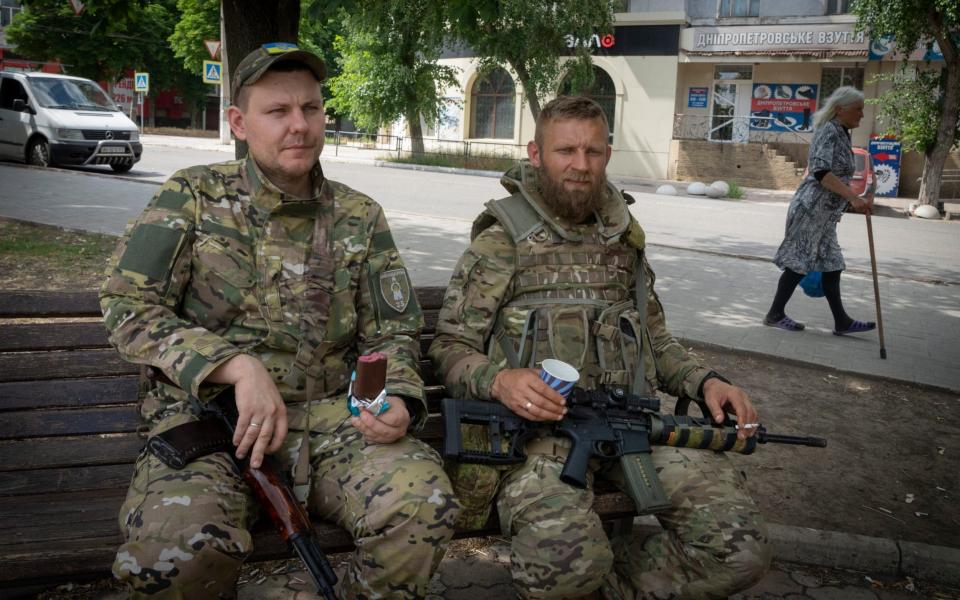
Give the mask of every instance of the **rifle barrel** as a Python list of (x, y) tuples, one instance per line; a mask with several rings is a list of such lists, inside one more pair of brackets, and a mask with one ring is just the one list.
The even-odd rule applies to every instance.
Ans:
[(759, 437), (760, 443), (773, 443), (795, 445), (800, 445), (814, 447), (827, 447), (827, 440), (823, 438), (815, 437), (795, 436), (779, 434), (775, 434), (760, 432)]
[(337, 600), (333, 586), (337, 583), (337, 578), (325, 556), (315, 545), (315, 541), (311, 536), (297, 535), (291, 538), (291, 544), (314, 582), (318, 592), (327, 600)]

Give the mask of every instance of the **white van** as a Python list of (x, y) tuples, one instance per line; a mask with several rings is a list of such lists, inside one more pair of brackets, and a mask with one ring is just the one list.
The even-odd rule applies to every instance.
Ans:
[(92, 165), (109, 164), (115, 172), (128, 172), (141, 157), (142, 149), (137, 126), (112, 101), (97, 83), (85, 78), (36, 72), (30, 73), (3, 71), (0, 75), (0, 157), (21, 160), (34, 165)]

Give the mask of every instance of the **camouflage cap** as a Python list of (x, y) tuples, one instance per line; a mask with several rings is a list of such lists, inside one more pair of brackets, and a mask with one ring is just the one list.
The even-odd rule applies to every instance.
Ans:
[(258, 81), (271, 66), (280, 62), (299, 62), (311, 70), (320, 82), (326, 78), (326, 69), (323, 60), (311, 52), (306, 51), (291, 43), (279, 42), (265, 44), (248, 54), (237, 67), (231, 85), (231, 98), (236, 98), (237, 91), (244, 85), (250, 85)]

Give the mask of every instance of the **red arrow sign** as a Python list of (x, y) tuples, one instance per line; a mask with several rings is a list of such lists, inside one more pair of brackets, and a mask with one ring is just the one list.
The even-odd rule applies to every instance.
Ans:
[(204, 44), (206, 47), (212, 59), (216, 59), (217, 56), (220, 51), (221, 47), (221, 41), (217, 40), (204, 40)]

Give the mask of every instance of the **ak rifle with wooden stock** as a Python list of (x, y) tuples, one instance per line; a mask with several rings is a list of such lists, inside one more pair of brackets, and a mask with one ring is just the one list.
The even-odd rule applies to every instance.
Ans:
[[(150, 451), (166, 464), (177, 469), (183, 468), (192, 460), (209, 453), (225, 451), (233, 458), (245, 481), (251, 489), (284, 541), (293, 548), (311, 577), (319, 593), (327, 600), (337, 600), (334, 590), (337, 577), (315, 537), (306, 511), (294, 494), (287, 476), (276, 458), (265, 454), (259, 468), (250, 467), (249, 457), (242, 460), (235, 458), (232, 440), (238, 416), (233, 390), (230, 386), (216, 397), (200, 420), (181, 425), (151, 437), (147, 444)], [(179, 387), (158, 370), (148, 366), (146, 377), (152, 381)], [(189, 454), (185, 457), (182, 450), (189, 443)]]

